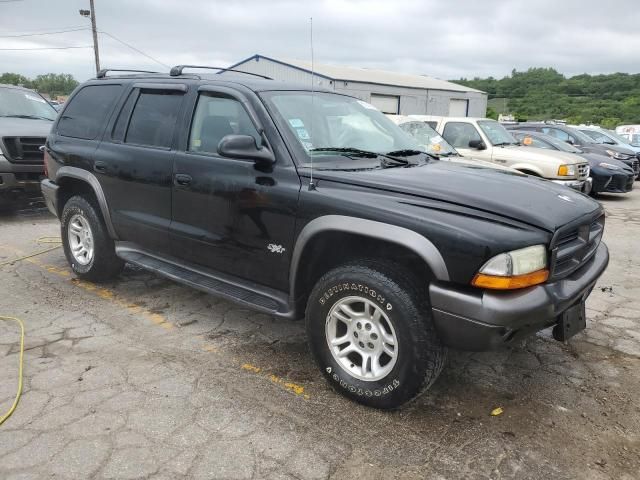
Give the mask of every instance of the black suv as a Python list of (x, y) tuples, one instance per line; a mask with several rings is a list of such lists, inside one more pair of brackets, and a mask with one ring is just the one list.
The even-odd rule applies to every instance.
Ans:
[(565, 340), (585, 327), (585, 300), (609, 262), (608, 250), (601, 240), (604, 227), (603, 207), (585, 195), (541, 179), (440, 161), (428, 155), (406, 134), (370, 104), (350, 96), (233, 73), (205, 76), (183, 73), (183, 67), (174, 67), (172, 73), (110, 76), (105, 73), (79, 87), (65, 105), (47, 140), (45, 156), (49, 178), (41, 183), (48, 207), (60, 218), (65, 255), (77, 276), (94, 281), (113, 279), (128, 261), (180, 282), (274, 316), (305, 320), (310, 348), (324, 376), (344, 395), (370, 406), (392, 409), (414, 398), (433, 383), (443, 367), (447, 347), (472, 350), (492, 349), (551, 326), (557, 339)]
[(525, 131), (524, 130), (538, 131), (580, 148), (583, 152), (609, 156), (624, 163), (632, 169), (637, 177), (640, 173), (640, 163), (634, 151), (617, 145), (608, 145), (600, 143), (577, 129), (560, 124), (550, 123), (530, 122), (532, 123), (524, 123), (508, 124), (504, 126), (508, 129)]
[(41, 150), (58, 112), (37, 92), (21, 87), (10, 85), (0, 85), (0, 210), (16, 207), (15, 201), (24, 197), (30, 198), (41, 197), (40, 186), (40, 181), (44, 177), (43, 154)]

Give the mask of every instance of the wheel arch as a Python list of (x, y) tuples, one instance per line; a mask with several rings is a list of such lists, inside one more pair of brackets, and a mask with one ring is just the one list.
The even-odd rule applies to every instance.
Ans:
[(333, 215), (327, 215), (315, 219), (308, 223), (299, 234), (292, 255), (290, 271), (290, 296), (291, 302), (300, 318), (304, 309), (306, 299), (316, 280), (327, 271), (345, 261), (378, 255), (383, 252), (399, 262), (404, 262), (410, 270), (417, 274), (444, 281), (449, 281), (448, 269), (438, 249), (430, 240), (414, 231), (403, 227), (356, 217)]
[(60, 217), (66, 201), (75, 193), (92, 193), (97, 203), (108, 231), (110, 237), (115, 240), (118, 240), (112, 221), (106, 198), (98, 179), (90, 172), (76, 167), (62, 166), (56, 173), (56, 183), (60, 188), (58, 192), (58, 216)]
[(509, 167), (521, 172), (525, 174), (536, 176), (544, 178), (544, 175), (541, 169), (535, 166), (527, 164), (516, 164)]

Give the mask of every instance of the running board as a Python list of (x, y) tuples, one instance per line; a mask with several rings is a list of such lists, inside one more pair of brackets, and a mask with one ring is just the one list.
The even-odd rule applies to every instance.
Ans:
[(288, 304), (288, 298), (285, 293), (223, 274), (206, 271), (201, 268), (190, 265), (173, 258), (162, 257), (142, 250), (133, 245), (126, 242), (116, 242), (116, 255), (125, 261), (131, 263), (175, 281), (216, 296), (224, 298), (246, 307), (279, 317), (293, 318), (294, 314)]

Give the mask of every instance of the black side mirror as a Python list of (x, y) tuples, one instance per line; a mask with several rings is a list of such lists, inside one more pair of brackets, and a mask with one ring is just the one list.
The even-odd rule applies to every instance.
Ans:
[(272, 152), (266, 148), (257, 146), (254, 137), (247, 135), (237, 135), (233, 134), (224, 136), (218, 144), (218, 153), (222, 156), (230, 158), (245, 159), (252, 159), (258, 163), (269, 164), (275, 163), (275, 158)]
[(574, 141), (572, 140), (574, 139), (568, 138), (570, 139), (566, 139), (565, 142), (571, 145), (575, 145)]
[(485, 143), (481, 140), (470, 140), (468, 144), (469, 148), (473, 148), (479, 150), (484, 150), (487, 148)]

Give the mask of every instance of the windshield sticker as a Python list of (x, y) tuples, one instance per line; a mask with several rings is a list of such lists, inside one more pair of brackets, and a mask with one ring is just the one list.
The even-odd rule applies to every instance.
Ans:
[(302, 120), (297, 118), (291, 118), (293, 119), (289, 119), (289, 124), (290, 122), (291, 127), (296, 128), (303, 128), (304, 126), (304, 124)]
[(303, 142), (305, 141), (301, 142), (306, 151), (308, 151), (312, 149), (313, 148), (313, 144), (309, 142)]
[(525, 137), (522, 142), (524, 144), (522, 145), (528, 146), (532, 145), (533, 141), (531, 137)]
[(358, 103), (362, 106), (367, 109), (374, 110), (378, 111), (378, 109), (374, 106), (368, 103), (361, 100), (357, 100)]
[(295, 129), (298, 136), (301, 140), (309, 140), (310, 138), (309, 134), (306, 129), (302, 128)]
[(29, 94), (24, 94), (25, 97), (30, 100), (45, 104), (47, 103), (45, 99)]
[(434, 152), (439, 152), (441, 149), (442, 148), (440, 144), (438, 143), (436, 143), (431, 146), (431, 147)]

